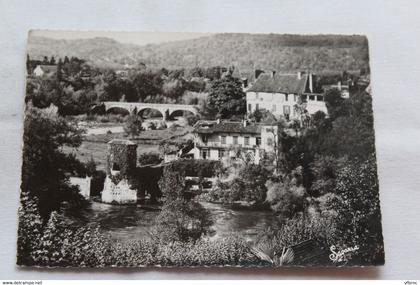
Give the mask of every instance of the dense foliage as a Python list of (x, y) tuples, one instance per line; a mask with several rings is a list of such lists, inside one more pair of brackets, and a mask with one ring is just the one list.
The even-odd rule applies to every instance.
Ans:
[(63, 153), (61, 149), (63, 146), (78, 147), (81, 142), (81, 132), (75, 124), (69, 122), (57, 114), (57, 108), (53, 107), (41, 110), (29, 105), (27, 109), (24, 123), (22, 181), (21, 187), (22, 193), (27, 193), (29, 196), (38, 198), (39, 207), (44, 221), (48, 218), (51, 212), (59, 209), (63, 206), (63, 202), (67, 202), (67, 206), (76, 206), (81, 204), (84, 200), (79, 194), (77, 189), (68, 183), (68, 175), (84, 171), (84, 166), (72, 155)]
[(202, 236), (208, 233), (213, 222), (207, 209), (206, 209), (192, 197), (185, 182), (185, 173), (181, 172), (174, 164), (170, 164), (164, 167), (163, 174), (159, 184), (163, 197), (163, 206), (161, 211), (156, 220), (156, 227), (155, 225), (156, 236), (159, 240), (164, 242), (175, 241), (179, 241), (183, 242), (193, 240), (198, 240)]
[(245, 94), (242, 89), (242, 84), (239, 79), (236, 78), (229, 75), (213, 82), (210, 88), (208, 98), (208, 107), (212, 116), (224, 119), (229, 118), (236, 116), (243, 117), (246, 112), (246, 101)]

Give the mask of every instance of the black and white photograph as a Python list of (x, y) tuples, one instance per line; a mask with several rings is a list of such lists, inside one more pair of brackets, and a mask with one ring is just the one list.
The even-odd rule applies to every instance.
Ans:
[(134, 32), (31, 30), (28, 35), (26, 58), (26, 77), (20, 198), (16, 264), (25, 267), (217, 267), (375, 266), (385, 264), (372, 101), (376, 94), (372, 87), (368, 37), (361, 35), (318, 34)]

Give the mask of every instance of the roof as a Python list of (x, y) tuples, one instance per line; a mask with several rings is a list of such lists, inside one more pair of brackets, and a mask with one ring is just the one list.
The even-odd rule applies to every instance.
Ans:
[(110, 141), (109, 140), (108, 144), (114, 144), (129, 145), (137, 145), (137, 144), (129, 140), (119, 139), (114, 139)]
[(48, 73), (52, 73), (57, 71), (57, 66), (55, 65), (39, 65), (36, 67), (40, 67), (44, 72)]
[(245, 126), (243, 122), (233, 121), (222, 121), (218, 124), (216, 121), (212, 122), (206, 121), (199, 121), (196, 125), (194, 131), (196, 133), (208, 134), (219, 133), (235, 133), (256, 134), (260, 134), (262, 125), (253, 123)]
[(300, 94), (305, 91), (306, 83), (308, 78), (307, 74), (302, 75), (300, 80), (296, 74), (275, 74), (273, 77), (271, 74), (267, 74), (263, 73), (258, 78), (251, 88), (248, 89), (249, 92), (258, 92), (277, 93)]

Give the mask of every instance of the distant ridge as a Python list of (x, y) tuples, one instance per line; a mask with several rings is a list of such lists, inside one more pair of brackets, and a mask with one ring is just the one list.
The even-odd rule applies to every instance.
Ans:
[(236, 65), (242, 71), (250, 71), (255, 68), (266, 69), (271, 69), (283, 72), (293, 72), (297, 70), (310, 70), (316, 72), (328, 72), (357, 71), (368, 66), (368, 43), (366, 37), (355, 35), (350, 36), (338, 35), (288, 35), (266, 34), (217, 34), (201, 38), (140, 46), (132, 44), (124, 44), (112, 39), (103, 37), (88, 39), (60, 40), (43, 37), (31, 37), (28, 41), (28, 52), (31, 57), (40, 59), (44, 56), (62, 57), (67, 56), (75, 56), (85, 59), (94, 66), (112, 68), (133, 67), (143, 63), (152, 68), (165, 68), (169, 69), (219, 66)]

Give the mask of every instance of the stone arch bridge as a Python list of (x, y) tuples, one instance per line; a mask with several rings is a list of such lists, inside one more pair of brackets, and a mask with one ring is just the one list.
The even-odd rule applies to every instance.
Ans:
[(119, 108), (127, 110), (130, 114), (136, 111), (137, 115), (146, 109), (150, 109), (159, 111), (162, 115), (163, 121), (169, 118), (174, 112), (179, 111), (188, 111), (194, 114), (194, 115), (198, 115), (198, 106), (194, 105), (176, 104), (168, 104), (152, 103), (130, 102), (119, 102), (107, 101), (101, 103), (105, 108), (106, 112), (114, 108)]

